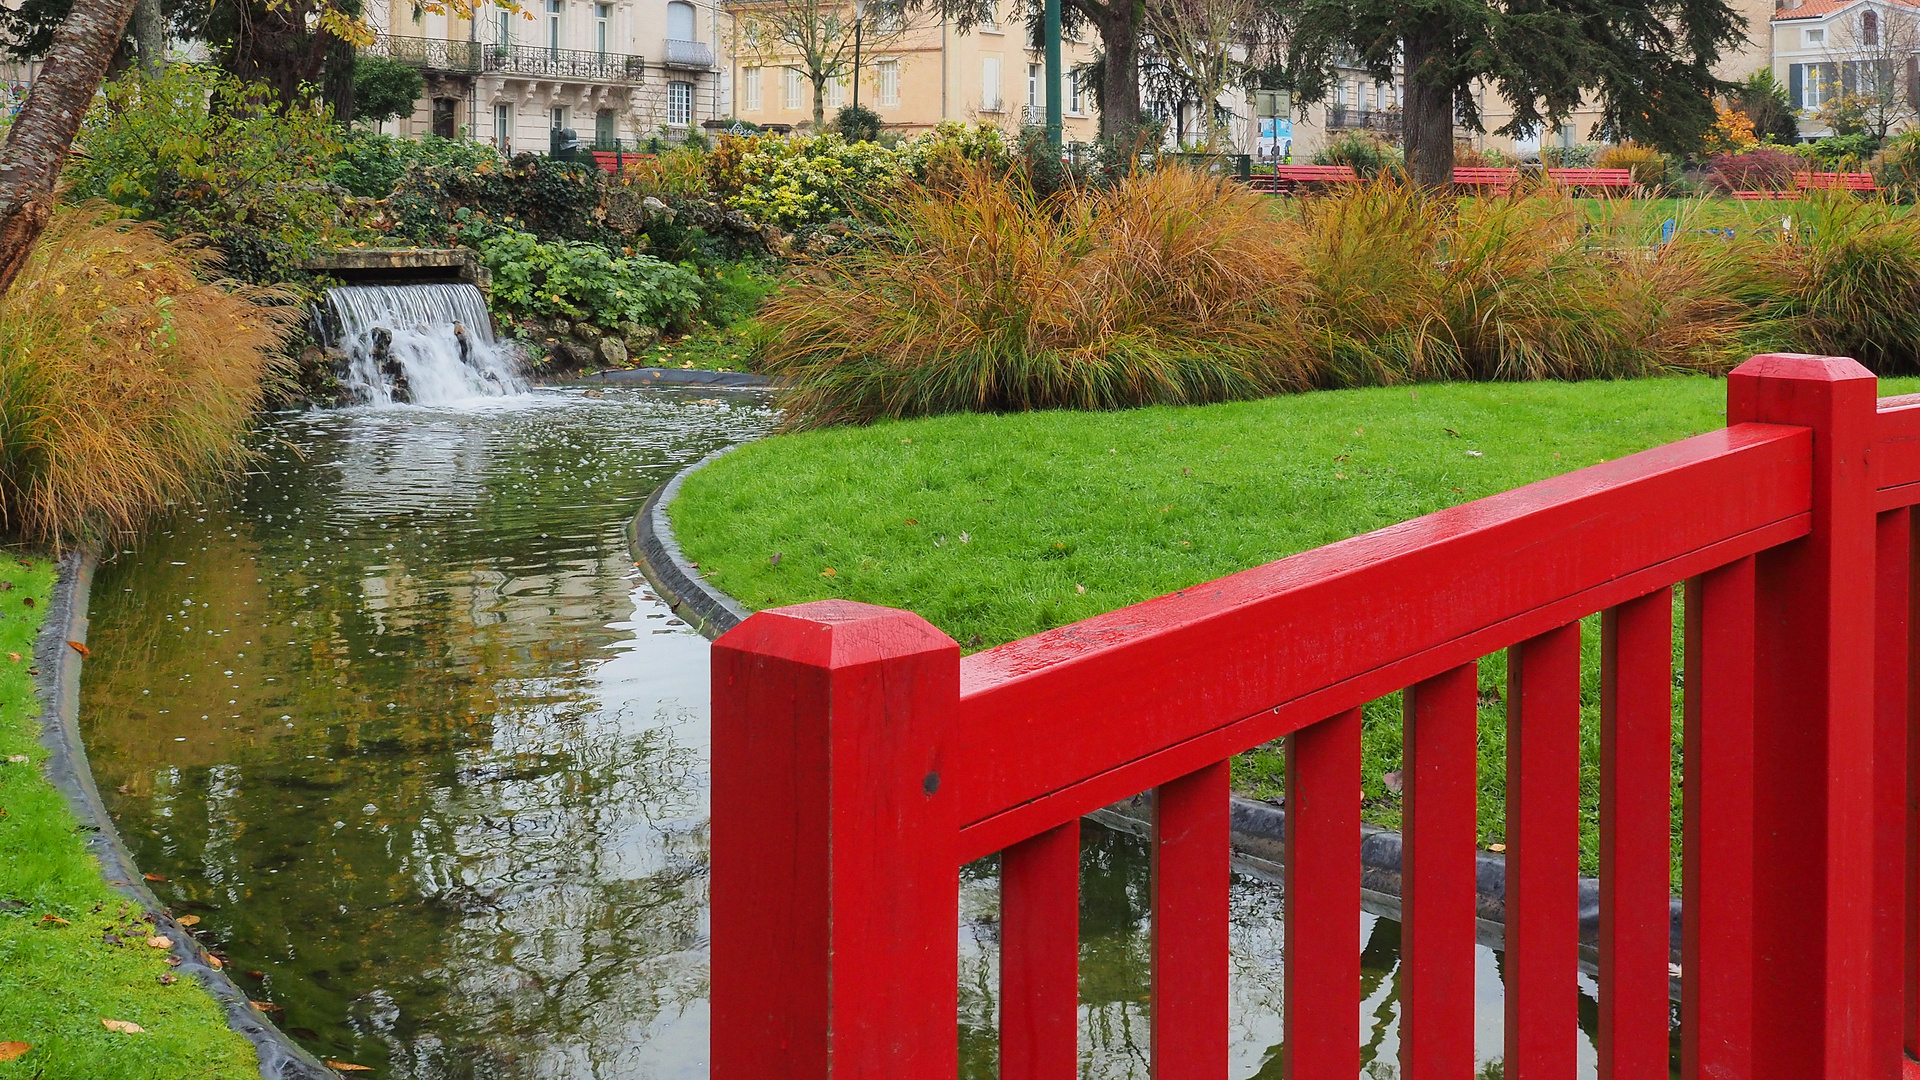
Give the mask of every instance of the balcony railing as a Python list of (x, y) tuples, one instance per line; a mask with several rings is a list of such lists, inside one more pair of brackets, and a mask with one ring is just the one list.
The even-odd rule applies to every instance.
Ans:
[(1348, 129), (1363, 129), (1398, 134), (1402, 129), (1402, 116), (1398, 110), (1377, 110), (1359, 109), (1342, 106), (1328, 107), (1326, 125), (1329, 130)]
[(374, 42), (361, 48), (360, 55), (383, 56), (424, 70), (470, 73), (481, 72), (481, 43), (447, 39), (400, 36), (381, 33), (377, 35)]
[(707, 42), (675, 39), (667, 39), (664, 63), (670, 67), (705, 71), (714, 69), (715, 64), (714, 51)]
[(483, 45), (485, 72), (604, 82), (634, 83), (643, 81), (644, 63), (642, 56), (522, 45)]

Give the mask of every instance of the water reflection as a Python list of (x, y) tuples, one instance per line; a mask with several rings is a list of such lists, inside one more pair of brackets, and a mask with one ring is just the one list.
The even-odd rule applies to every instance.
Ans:
[(97, 776), (141, 865), (169, 878), (157, 888), (178, 911), (198, 913), (249, 991), (283, 1006), (282, 1023), (322, 1055), (407, 1077), (698, 1077), (705, 1070), (706, 644), (646, 593), (628, 557), (623, 525), (658, 480), (715, 447), (765, 429), (773, 417), (759, 397), (610, 391), (600, 398), (548, 391), (474, 411), (399, 410), (283, 416), (263, 433), (264, 462), (232, 500), (183, 513), (169, 530), (103, 568), (95, 588), (93, 662), (86, 666), (86, 731)]

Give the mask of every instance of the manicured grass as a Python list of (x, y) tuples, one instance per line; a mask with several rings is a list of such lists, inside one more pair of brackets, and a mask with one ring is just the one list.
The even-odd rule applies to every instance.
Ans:
[(669, 341), (661, 341), (630, 358), (633, 366), (730, 371), (751, 371), (755, 348), (750, 336), (751, 323), (742, 321), (725, 328), (702, 324), (691, 334)]
[[(137, 906), (129, 904), (102, 881), (98, 866), (82, 845), (78, 823), (40, 771), (46, 754), (38, 742), (37, 703), (30, 673), (33, 647), (54, 575), (51, 563), (0, 553), (0, 1043), (25, 1042), (33, 1049), (0, 1067), (0, 1080), (185, 1080), (237, 1080), (258, 1076), (255, 1054), (245, 1039), (228, 1029), (219, 1006), (188, 976), (163, 985), (173, 972), (144, 941), (154, 932)], [(145, 1033), (107, 1031), (102, 1019), (135, 1022)]]
[[(671, 511), (678, 539), (711, 580), (754, 608), (837, 596), (918, 611), (971, 652), (1380, 527), (1723, 425), (1725, 382), (1700, 376), (1617, 382), (1446, 384), (1326, 392), (1191, 408), (953, 416), (779, 436), (741, 448), (691, 477)], [(1500, 842), (1504, 827), (1504, 656), (1482, 663), (1481, 823), (1482, 843)], [(1381, 778), (1399, 767), (1400, 723), (1397, 700), (1368, 707), (1363, 773), (1368, 820), (1397, 826), (1399, 797)], [(1586, 636), (1584, 822), (1586, 871), (1594, 873), (1598, 782), (1598, 631), (1591, 621)], [(1257, 797), (1280, 794), (1282, 770), (1278, 747), (1268, 747), (1235, 762), (1238, 788)], [(1881, 393), (1907, 392), (1915, 380), (1888, 380)]]

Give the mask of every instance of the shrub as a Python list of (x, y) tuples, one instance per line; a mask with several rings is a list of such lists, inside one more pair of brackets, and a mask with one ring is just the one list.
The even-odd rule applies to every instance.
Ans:
[(1762, 344), (1796, 351), (1851, 356), (1880, 373), (1910, 372), (1920, 367), (1920, 222), (1902, 208), (1840, 192), (1810, 193), (1800, 213), (1799, 228), (1789, 234), (1771, 233), (1763, 249), (1760, 285), (1773, 293), (1763, 305), (1763, 331), (1773, 336)]
[(1713, 104), (1716, 112), (1716, 120), (1705, 137), (1705, 150), (1712, 155), (1741, 154), (1751, 150), (1759, 144), (1753, 120), (1746, 114), (1717, 101)]
[(355, 119), (378, 123), (412, 115), (417, 101), (425, 94), (425, 78), (415, 67), (392, 58), (379, 56), (361, 56), (354, 62), (353, 75), (354, 93), (353, 100)]
[(1665, 183), (1668, 171), (1668, 162), (1664, 155), (1652, 148), (1629, 143), (1606, 147), (1598, 156), (1595, 162), (1598, 168), (1631, 170), (1634, 182), (1651, 191), (1662, 187)]
[(432, 136), (415, 139), (358, 131), (343, 139), (339, 156), (331, 168), (329, 177), (353, 196), (380, 199), (390, 196), (408, 169), (417, 165), (424, 168), (442, 166), (461, 171), (496, 170), (504, 166), (504, 159), (490, 146), (472, 141), (448, 139)]
[(1859, 132), (1852, 134), (1831, 136), (1804, 145), (1807, 155), (1819, 166), (1829, 171), (1844, 170), (1857, 170), (1879, 150), (1880, 140), (1871, 134)]
[(1325, 147), (1313, 155), (1311, 164), (1320, 165), (1349, 165), (1361, 178), (1372, 178), (1386, 173), (1399, 172), (1403, 163), (1403, 155), (1399, 149), (1361, 132), (1347, 131), (1331, 139)]
[(696, 148), (680, 147), (665, 150), (657, 155), (633, 158), (625, 163), (617, 180), (643, 197), (650, 196), (665, 200), (705, 198), (709, 194), (708, 163), (709, 153)]
[(604, 222), (603, 189), (606, 174), (595, 168), (528, 153), (502, 163), (483, 161), (471, 168), (448, 165), (428, 165), (408, 170), (386, 202), (394, 233), (417, 242), (440, 243), (449, 240), (461, 209), (500, 227), (531, 232), (544, 240), (587, 240), (618, 249), (624, 239)]
[(1797, 111), (1791, 100), (1788, 89), (1775, 78), (1771, 69), (1763, 67), (1750, 75), (1734, 90), (1734, 107), (1752, 122), (1754, 134), (1761, 140), (1783, 145), (1793, 145), (1798, 139)]
[(493, 277), (491, 305), (513, 317), (559, 317), (588, 320), (606, 327), (630, 321), (654, 328), (688, 328), (699, 303), (699, 280), (692, 272), (647, 256), (614, 257), (597, 244), (566, 240), (543, 241), (531, 233), (491, 226), (469, 213), (462, 215), (457, 239), (477, 249)]
[(805, 426), (964, 410), (1017, 410), (1054, 407), (1113, 408), (1152, 402), (1194, 402), (1253, 396), (1308, 383), (1289, 361), (1297, 265), (1281, 242), (1284, 226), (1256, 194), (1188, 170), (1169, 169), (1128, 177), (1109, 189), (1071, 189), (1049, 199), (1036, 198), (1014, 177), (975, 169), (951, 195), (912, 186), (884, 210), (889, 238), (815, 262), (800, 281), (772, 297), (762, 314), (764, 370), (788, 385), (783, 397), (792, 423)]
[(737, 161), (741, 185), (729, 199), (732, 205), (760, 221), (790, 228), (825, 222), (867, 210), (894, 190), (904, 173), (901, 154), (872, 142), (850, 143), (835, 133), (784, 139), (762, 138), (752, 139)]
[(341, 237), (340, 193), (325, 176), (340, 148), (323, 106), (276, 101), (269, 87), (243, 82), (214, 68), (178, 65), (149, 80), (132, 73), (105, 84), (88, 113), (64, 176), (74, 200), (103, 199), (158, 224), (168, 236), (203, 235), (224, 252), (228, 271), (258, 283), (285, 280), (297, 259)]
[(1541, 153), (1542, 162), (1549, 168), (1594, 168), (1602, 148), (1593, 143), (1580, 143), (1570, 147), (1553, 146), (1543, 147)]
[(881, 137), (882, 119), (878, 113), (868, 107), (849, 104), (841, 108), (835, 116), (834, 129), (842, 138), (851, 143), (876, 141)]
[(1871, 169), (1879, 186), (1887, 190), (1890, 196), (1900, 201), (1912, 201), (1920, 191), (1920, 131), (1907, 131), (1890, 139), (1872, 160)]
[(1793, 186), (1793, 175), (1805, 168), (1791, 152), (1768, 148), (1758, 148), (1746, 152), (1717, 154), (1710, 161), (1709, 181), (1719, 190), (1728, 192), (1739, 191), (1786, 190)]
[(111, 209), (97, 203), (59, 210), (0, 306), (0, 529), (19, 539), (56, 544), (122, 535), (172, 502), (193, 497), (246, 459), (243, 436), (270, 383), (284, 373), (278, 350), (298, 312), (276, 291), (214, 283), (218, 253), (164, 238), (154, 226), (110, 220)]
[(1012, 162), (1013, 150), (999, 127), (984, 123), (964, 124), (957, 121), (946, 120), (901, 148), (902, 164), (912, 179), (926, 186), (941, 190), (966, 184), (974, 171), (980, 167), (996, 173), (1003, 170)]

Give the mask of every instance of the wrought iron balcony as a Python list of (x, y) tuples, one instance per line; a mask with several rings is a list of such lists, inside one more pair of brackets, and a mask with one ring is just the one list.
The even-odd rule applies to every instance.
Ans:
[(1349, 129), (1360, 129), (1378, 131), (1385, 133), (1399, 133), (1402, 129), (1402, 116), (1398, 110), (1372, 110), (1352, 108), (1344, 106), (1332, 106), (1327, 109), (1326, 127), (1330, 130)]
[(386, 57), (423, 70), (467, 73), (481, 72), (481, 43), (449, 39), (400, 36), (382, 33), (376, 35), (374, 42), (360, 48), (361, 55)]
[(485, 72), (599, 82), (634, 83), (644, 81), (644, 64), (642, 56), (522, 45), (487, 45), (482, 48)]
[(664, 62), (666, 66), (678, 68), (706, 71), (714, 69), (715, 59), (713, 50), (707, 42), (673, 39), (667, 39)]

